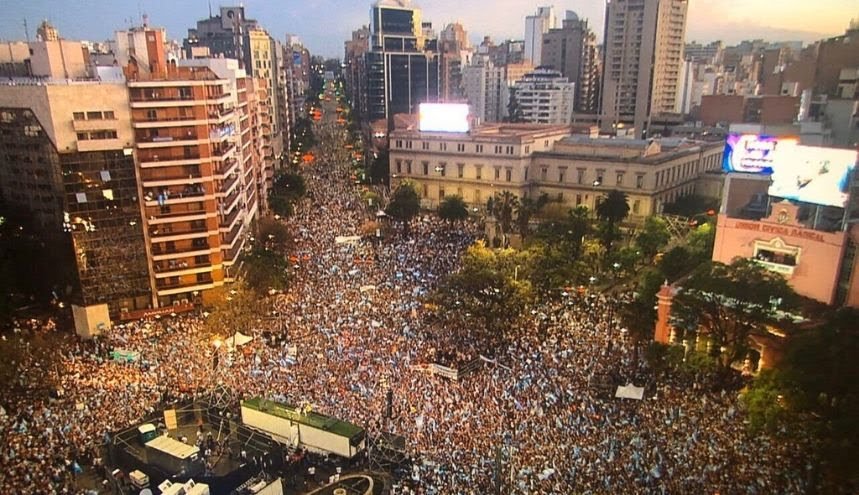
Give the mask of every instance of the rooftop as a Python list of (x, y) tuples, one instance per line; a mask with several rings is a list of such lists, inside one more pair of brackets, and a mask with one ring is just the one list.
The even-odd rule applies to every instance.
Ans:
[(260, 398), (254, 398), (248, 400), (242, 401), (242, 406), (289, 420), (293, 422), (330, 432), (346, 438), (352, 438), (363, 433), (365, 431), (356, 425), (320, 414), (312, 412), (305, 414), (301, 414), (296, 407)]

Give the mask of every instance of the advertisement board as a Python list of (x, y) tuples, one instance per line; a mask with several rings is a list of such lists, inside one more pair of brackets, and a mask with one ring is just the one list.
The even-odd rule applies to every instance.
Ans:
[(857, 155), (856, 151), (817, 147), (796, 146), (789, 156), (779, 156), (779, 160), (771, 175), (772, 181), (768, 191), (769, 195), (796, 201), (843, 208), (848, 202), (850, 175), (855, 166)]
[(469, 131), (469, 106), (466, 104), (448, 104), (424, 103), (419, 105), (419, 128), (421, 132), (445, 132), (464, 133)]
[(768, 191), (768, 195), (795, 201), (811, 203), (825, 206), (844, 207), (848, 200), (848, 190), (850, 175), (855, 168), (857, 153), (853, 150), (848, 150), (800, 145), (798, 139), (749, 134), (729, 134), (726, 141), (726, 147), (723, 160), (723, 169), (727, 172), (736, 172), (768, 175), (772, 178)]

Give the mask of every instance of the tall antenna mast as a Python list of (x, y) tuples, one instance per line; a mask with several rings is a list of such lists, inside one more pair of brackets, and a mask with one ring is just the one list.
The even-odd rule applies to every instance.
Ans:
[(28, 43), (30, 42), (30, 39), (28, 25), (27, 20), (25, 17), (23, 20), (23, 25), (25, 32), (25, 36)]

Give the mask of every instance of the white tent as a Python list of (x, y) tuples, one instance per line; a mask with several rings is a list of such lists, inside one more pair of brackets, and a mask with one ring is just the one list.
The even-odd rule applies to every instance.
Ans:
[(629, 384), (625, 386), (618, 386), (615, 396), (617, 398), (633, 399), (638, 400), (642, 400), (644, 393), (644, 387), (637, 387), (631, 384)]
[(235, 335), (226, 339), (226, 345), (230, 347), (237, 346), (241, 346), (246, 344), (252, 341), (253, 337), (245, 335), (237, 331)]

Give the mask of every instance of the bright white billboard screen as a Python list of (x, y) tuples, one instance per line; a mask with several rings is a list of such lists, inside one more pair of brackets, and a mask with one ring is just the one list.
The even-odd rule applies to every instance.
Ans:
[(469, 131), (469, 108), (467, 104), (445, 104), (425, 103), (419, 105), (419, 129), (423, 132), (441, 132), (464, 133)]
[(772, 181), (768, 191), (769, 195), (795, 201), (804, 202), (827, 206), (844, 207), (848, 200), (850, 176), (856, 165), (857, 151), (800, 145), (795, 138), (778, 138), (769, 136), (730, 134), (727, 139), (723, 168), (726, 172), (740, 172), (770, 175)]

